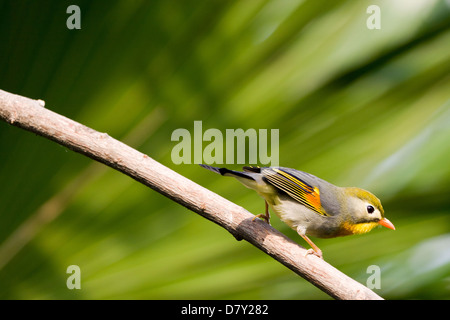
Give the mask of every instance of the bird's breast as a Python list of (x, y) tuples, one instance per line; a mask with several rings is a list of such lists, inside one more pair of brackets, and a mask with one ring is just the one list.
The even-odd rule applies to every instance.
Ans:
[(361, 234), (366, 233), (370, 231), (378, 225), (378, 223), (376, 222), (370, 222), (353, 224), (348, 222), (345, 222), (341, 224), (338, 234), (335, 236), (343, 236), (357, 234)]

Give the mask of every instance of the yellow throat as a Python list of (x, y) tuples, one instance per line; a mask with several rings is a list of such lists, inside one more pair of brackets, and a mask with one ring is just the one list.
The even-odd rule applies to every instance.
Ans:
[(348, 222), (344, 222), (341, 227), (342, 231), (338, 234), (341, 235), (346, 235), (361, 234), (366, 233), (370, 231), (378, 225), (378, 222), (372, 222), (353, 224)]

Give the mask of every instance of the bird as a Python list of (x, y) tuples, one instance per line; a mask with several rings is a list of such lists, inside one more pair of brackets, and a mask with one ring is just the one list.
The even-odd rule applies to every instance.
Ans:
[(306, 255), (313, 254), (323, 259), (323, 253), (308, 236), (320, 238), (332, 238), (350, 235), (367, 233), (379, 225), (395, 230), (394, 224), (384, 217), (384, 210), (379, 199), (368, 191), (355, 187), (339, 187), (309, 173), (285, 167), (273, 167), (243, 166), (243, 172), (201, 164), (199, 165), (204, 168), (221, 175), (234, 177), (245, 186), (256, 191), (265, 200), (265, 213), (256, 215), (253, 219), (260, 218), (270, 225), (270, 216), (269, 207), (285, 223), (299, 234), (312, 248), (306, 251)]

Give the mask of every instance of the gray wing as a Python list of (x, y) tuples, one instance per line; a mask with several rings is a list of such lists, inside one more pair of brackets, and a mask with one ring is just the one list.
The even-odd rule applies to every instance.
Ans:
[[(337, 198), (342, 192), (340, 188), (326, 181), (306, 172), (284, 167), (280, 167), (276, 168), (263, 168), (268, 170), (262, 170), (272, 176), (272, 179), (268, 179), (270, 183), (278, 179), (278, 184), (276, 186), (296, 200), (318, 213), (325, 216), (333, 216), (341, 212), (341, 207), (340, 202)], [(278, 170), (281, 171), (275, 176), (269, 170), (275, 171)], [(295, 191), (290, 193), (289, 194), (289, 189)], [(282, 175), (281, 179), (275, 177)], [(293, 185), (297, 185), (298, 186), (290, 187)]]

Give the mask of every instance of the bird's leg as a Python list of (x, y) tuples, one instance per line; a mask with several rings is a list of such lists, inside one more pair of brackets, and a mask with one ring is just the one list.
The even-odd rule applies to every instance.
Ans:
[(301, 237), (311, 245), (312, 249), (308, 249), (306, 255), (313, 254), (317, 256), (322, 259), (323, 259), (323, 255), (321, 249), (316, 246), (306, 235), (305, 235)]
[(265, 218), (266, 222), (270, 225), (270, 216), (269, 207), (267, 201), (265, 201)]
[(261, 218), (262, 219), (267, 223), (270, 225), (270, 216), (269, 209), (267, 201), (265, 201), (265, 214), (259, 214), (254, 216), (253, 221), (257, 218)]
[(312, 249), (308, 249), (305, 256), (310, 255), (308, 254), (313, 254), (317, 256), (322, 259), (323, 259), (323, 257), (321, 249), (316, 246), (306, 235), (304, 229), (300, 227), (297, 227), (297, 231), (300, 236), (312, 247)]

